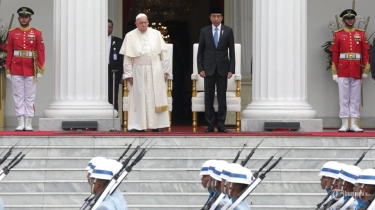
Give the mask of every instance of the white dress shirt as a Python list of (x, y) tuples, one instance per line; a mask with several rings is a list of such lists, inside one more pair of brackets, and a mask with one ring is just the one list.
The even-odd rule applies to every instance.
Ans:
[(110, 63), (110, 52), (111, 44), (112, 36), (110, 36), (112, 35), (108, 36), (108, 40), (107, 53), (107, 59), (109, 65)]

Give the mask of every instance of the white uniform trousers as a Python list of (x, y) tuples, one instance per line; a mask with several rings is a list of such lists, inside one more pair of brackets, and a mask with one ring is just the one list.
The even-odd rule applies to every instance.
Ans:
[(16, 116), (19, 117), (21, 116), (32, 117), (34, 116), (34, 105), (36, 90), (36, 84), (34, 81), (34, 77), (32, 76), (26, 77), (22, 76), (12, 75), (11, 80), (12, 78), (12, 84), (13, 96), (15, 103), (15, 108)]
[(349, 118), (347, 117), (355, 118), (359, 118), (360, 116), (359, 109), (361, 97), (361, 79), (357, 79), (350, 77), (339, 77), (338, 80), (339, 93), (340, 109), (339, 117), (342, 118)]

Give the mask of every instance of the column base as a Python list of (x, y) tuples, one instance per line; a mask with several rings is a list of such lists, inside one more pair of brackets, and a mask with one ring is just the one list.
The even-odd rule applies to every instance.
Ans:
[(323, 130), (323, 123), (322, 119), (287, 119), (283, 120), (263, 119), (259, 119), (255, 120), (251, 119), (242, 119), (241, 122), (241, 131), (260, 132), (264, 131), (264, 123), (267, 122), (300, 122), (300, 127), (299, 132), (322, 132)]
[(98, 123), (98, 131), (108, 131), (112, 130), (113, 126), (117, 131), (122, 131), (121, 124), (121, 119), (119, 118), (115, 118), (114, 121), (114, 127), (113, 124), (113, 119), (111, 118), (102, 119), (84, 118), (40, 118), (39, 121), (39, 131), (63, 131), (62, 126), (62, 121), (97, 121)]

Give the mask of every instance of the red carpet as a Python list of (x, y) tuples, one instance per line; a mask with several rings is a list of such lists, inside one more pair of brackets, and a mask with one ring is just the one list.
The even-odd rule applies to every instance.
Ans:
[(212, 133), (204, 133), (205, 127), (198, 127), (198, 131), (195, 133), (192, 132), (192, 128), (189, 126), (177, 126), (172, 128), (172, 132), (168, 132), (166, 128), (163, 132), (159, 133), (151, 132), (151, 129), (147, 132), (126, 132), (118, 131), (114, 132), (92, 131), (31, 131), (0, 131), (0, 136), (66, 136), (125, 136), (154, 136), (158, 137), (185, 136), (224, 136), (228, 137), (233, 136), (276, 136), (299, 137), (307, 136), (312, 137), (375, 137), (375, 132), (372, 130), (366, 131), (362, 133), (346, 132), (341, 133), (333, 131), (333, 132), (328, 131), (320, 132), (306, 132), (308, 133), (300, 132), (287, 131), (279, 132), (281, 131), (267, 132), (241, 132), (237, 133), (234, 128), (229, 128), (227, 133), (220, 133), (216, 132)]

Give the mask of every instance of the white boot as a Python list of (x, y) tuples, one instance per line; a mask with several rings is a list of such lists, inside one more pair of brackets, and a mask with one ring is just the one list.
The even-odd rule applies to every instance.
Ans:
[(18, 125), (15, 130), (16, 131), (23, 131), (25, 128), (25, 120), (24, 116), (20, 116), (19, 118), (18, 116)]
[(351, 122), (350, 130), (356, 132), (363, 132), (363, 129), (359, 128), (357, 124), (357, 120), (358, 120), (357, 118), (353, 118), (352, 117)]
[(340, 132), (347, 132), (349, 130), (348, 123), (348, 118), (342, 118), (342, 124), (341, 128), (337, 131)]
[(26, 117), (26, 121), (25, 128), (26, 131), (33, 131), (32, 124), (32, 118), (30, 117)]

